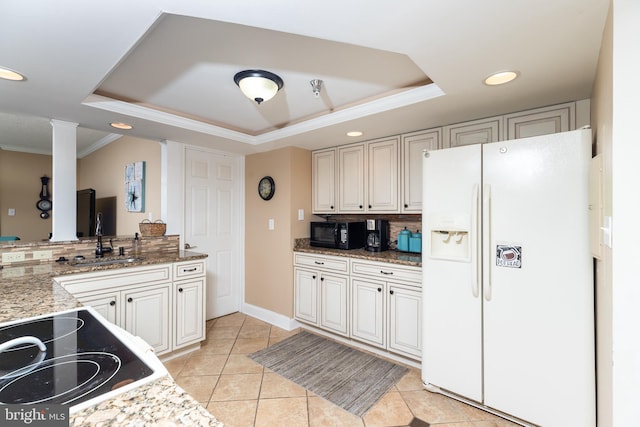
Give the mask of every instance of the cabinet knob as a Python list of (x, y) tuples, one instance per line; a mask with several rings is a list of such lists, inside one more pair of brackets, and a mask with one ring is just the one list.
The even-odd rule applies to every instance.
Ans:
[(133, 299), (134, 298), (130, 297), (126, 300), (131, 303), (133, 300)]
[(368, 208), (371, 209), (372, 207), (372, 205), (368, 205)]
[(115, 306), (116, 302), (114, 301), (110, 301), (109, 304), (111, 306)]
[(405, 203), (404, 206), (406, 208), (408, 208), (408, 204)]
[(381, 286), (380, 288), (379, 286), (377, 289), (378, 292), (381, 292), (382, 290)]
[(323, 281), (324, 279), (324, 277), (321, 277), (320, 280)]
[(394, 293), (394, 292), (395, 291), (391, 290), (389, 291), (392, 296)]
[(316, 279), (316, 275), (313, 275), (312, 278), (315, 279)]
[(363, 207), (363, 205), (359, 205), (359, 209), (362, 209)]
[(333, 204), (332, 206), (331, 204), (330, 209), (333, 210), (334, 208)]
[(178, 290), (181, 294), (183, 292), (183, 288), (179, 288)]

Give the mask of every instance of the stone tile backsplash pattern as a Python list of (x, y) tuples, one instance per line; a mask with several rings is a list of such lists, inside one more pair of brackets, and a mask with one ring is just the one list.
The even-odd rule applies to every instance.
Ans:
[[(0, 244), (0, 260), (2, 253), (10, 252), (24, 252), (25, 256), (24, 261), (16, 262), (5, 262), (1, 264), (4, 266), (26, 264), (39, 264), (48, 263), (56, 260), (61, 257), (71, 259), (77, 255), (81, 255), (87, 258), (94, 258), (97, 241), (97, 238), (87, 238), (76, 241), (56, 242), (45, 241), (24, 243), (12, 242), (5, 244)], [(141, 237), (142, 247), (142, 254), (147, 253), (177, 253), (180, 249), (179, 235), (167, 235), (165, 236), (147, 236)], [(111, 238), (114, 250), (111, 254), (107, 253), (106, 256), (118, 256), (118, 247), (123, 247), (126, 255), (132, 255), (133, 236), (115, 236)], [(34, 260), (33, 255), (33, 251), (45, 251), (52, 250), (52, 256), (46, 259)], [(109, 237), (103, 237), (103, 246), (109, 246)]]

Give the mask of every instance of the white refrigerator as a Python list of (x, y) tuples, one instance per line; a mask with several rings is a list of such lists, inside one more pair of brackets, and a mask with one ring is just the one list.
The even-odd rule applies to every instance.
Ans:
[(591, 131), (587, 129), (522, 139), (425, 152), (423, 163), (423, 341), (422, 380), (427, 390), (445, 394), (527, 425), (595, 427), (595, 376), (593, 262), (589, 248), (588, 203), (588, 172), (591, 155)]

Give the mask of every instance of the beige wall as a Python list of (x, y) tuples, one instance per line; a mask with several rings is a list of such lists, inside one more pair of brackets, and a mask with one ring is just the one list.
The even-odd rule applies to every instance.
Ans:
[[(610, 247), (602, 246), (602, 258), (596, 262), (596, 305), (597, 367), (598, 401), (598, 426), (612, 426), (612, 347), (613, 316), (612, 293), (612, 274), (611, 267), (612, 251)], [(591, 121), (596, 140), (596, 153), (602, 155), (604, 160), (604, 216), (612, 216), (612, 129), (613, 119), (612, 98), (613, 66), (612, 14), (610, 10), (603, 36), (596, 78), (593, 90), (591, 108)]]
[[(41, 182), (40, 177), (44, 175), (52, 177), (52, 156), (0, 150), (0, 235), (17, 235), (23, 241), (31, 241), (47, 239), (51, 230), (51, 219), (40, 219), (40, 212), (36, 207), (41, 189)], [(8, 216), (8, 208), (15, 209), (15, 216)], [(55, 195), (51, 195), (54, 206), (55, 206)], [(52, 186), (50, 181), (49, 189), (51, 192)]]
[[(77, 189), (93, 188), (96, 192), (96, 198), (117, 196), (117, 226), (116, 234), (121, 236), (132, 235), (139, 230), (138, 224), (152, 213), (154, 220), (160, 219), (161, 210), (161, 148), (159, 142), (129, 137), (125, 136), (79, 160), (77, 174)], [(124, 173), (126, 164), (145, 160), (146, 171), (145, 180), (145, 213), (140, 213), (127, 212), (125, 204), (125, 196)]]
[[(308, 228), (311, 206), (311, 152), (297, 148), (291, 147), (247, 156), (245, 162), (245, 302), (291, 318), (293, 314), (293, 266), (292, 251), (295, 238), (308, 236)], [(274, 197), (269, 201), (264, 201), (258, 196), (257, 189), (259, 180), (268, 174), (275, 180), (276, 188)], [(306, 218), (302, 221), (297, 221), (297, 209), (304, 209)], [(275, 230), (268, 230), (268, 219), (275, 219)]]

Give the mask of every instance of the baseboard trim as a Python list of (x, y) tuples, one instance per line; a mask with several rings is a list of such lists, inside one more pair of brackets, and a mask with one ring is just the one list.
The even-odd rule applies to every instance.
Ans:
[(295, 320), (286, 316), (251, 304), (243, 303), (242, 308), (242, 313), (246, 314), (258, 319), (269, 323), (282, 329), (289, 331), (293, 330), (301, 326), (301, 324)]

